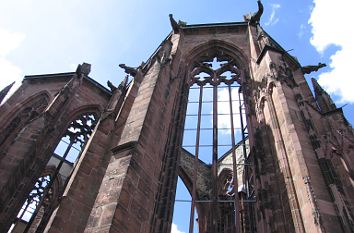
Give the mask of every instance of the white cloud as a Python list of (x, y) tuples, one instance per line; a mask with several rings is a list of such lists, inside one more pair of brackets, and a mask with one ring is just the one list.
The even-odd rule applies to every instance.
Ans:
[(21, 33), (15, 32), (11, 32), (6, 30), (2, 28), (0, 28), (0, 57), (4, 57), (8, 55), (11, 51), (15, 49), (21, 44), (25, 37), (25, 35)]
[(280, 19), (276, 17), (276, 11), (282, 6), (279, 4), (271, 4), (272, 11), (270, 16), (268, 20), (265, 24), (267, 26), (271, 26), (276, 24), (279, 20)]
[(8, 57), (12, 51), (19, 47), (25, 38), (24, 34), (16, 32), (11, 32), (5, 29), (0, 28), (0, 69), (1, 73), (0, 90), (14, 81), (16, 81), (16, 83), (12, 88), (8, 96), (12, 94), (16, 88), (20, 85), (22, 77), (22, 73), (21, 69), (10, 61)]
[(349, 2), (345, 0), (332, 1), (324, 0), (314, 0), (314, 7), (309, 22), (312, 27), (312, 33), (311, 44), (316, 48), (318, 52), (322, 53), (331, 45), (335, 45), (341, 47), (338, 51), (330, 57), (330, 71), (319, 75), (319, 82), (329, 93), (337, 95), (340, 97), (339, 102), (349, 102), (354, 103), (354, 93), (351, 88), (354, 84), (354, 77), (351, 68), (352, 55), (354, 54), (354, 45), (353, 41), (354, 35), (354, 28), (352, 25), (352, 8)]
[(301, 23), (299, 31), (297, 35), (298, 35), (298, 38), (302, 38), (305, 32), (306, 27), (303, 23), (302, 25)]
[(179, 230), (178, 229), (177, 225), (174, 223), (172, 223), (171, 233), (186, 233), (184, 232), (183, 232)]

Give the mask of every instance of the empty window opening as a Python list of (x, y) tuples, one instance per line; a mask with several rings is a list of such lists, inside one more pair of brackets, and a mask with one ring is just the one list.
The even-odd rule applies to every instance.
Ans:
[(41, 175), (37, 180), (32, 190), (28, 195), (9, 231), (13, 233), (33, 232), (41, 228), (45, 227), (46, 222), (49, 220), (50, 215), (58, 203), (65, 186), (68, 181), (78, 159), (93, 131), (97, 121), (97, 116), (93, 113), (85, 113), (70, 123), (68, 128), (59, 142), (47, 164), (46, 168), (50, 168), (50, 172), (44, 171), (44, 175)]
[[(191, 73), (191, 77), (189, 81), (190, 87), (186, 112), (182, 150), (194, 158), (190, 165), (193, 169), (188, 175), (191, 181), (191, 200), (189, 233), (200, 232), (235, 232), (236, 225), (241, 225), (240, 220), (241, 207), (240, 202), (240, 192), (246, 192), (244, 162), (249, 153), (248, 134), (246, 123), (246, 112), (241, 84), (241, 73), (232, 58), (221, 58), (215, 57), (211, 59), (205, 59), (195, 65)], [(200, 172), (210, 175), (210, 179), (200, 179)], [(199, 225), (194, 223), (198, 211), (199, 217)]]

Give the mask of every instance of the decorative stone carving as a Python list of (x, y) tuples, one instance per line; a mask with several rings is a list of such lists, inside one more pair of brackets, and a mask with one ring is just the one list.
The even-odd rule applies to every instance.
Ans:
[(0, 134), (0, 145), (2, 145), (12, 133), (19, 131), (22, 127), (35, 118), (44, 111), (48, 104), (48, 101), (46, 97), (42, 97), (33, 103), (32, 105), (25, 108), (16, 115), (12, 120)]
[(82, 148), (89, 138), (93, 131), (96, 125), (97, 117), (94, 113), (87, 113), (82, 115), (77, 119), (71, 122), (70, 125), (65, 133), (65, 136), (69, 136), (69, 141), (75, 143), (79, 143), (81, 147)]
[(157, 61), (161, 64), (163, 65), (166, 64), (172, 60), (171, 53), (172, 46), (172, 42), (170, 40), (166, 40), (162, 45), (157, 54)]
[(122, 91), (125, 89), (126, 89), (126, 88), (128, 84), (128, 80), (129, 76), (127, 75), (126, 75), (123, 81), (119, 84), (118, 89)]
[(274, 42), (263, 29), (259, 24), (256, 25), (257, 33), (257, 38), (260, 50), (263, 50), (267, 45), (267, 47), (271, 47), (275, 49), (279, 50), (279, 48)]
[(303, 178), (304, 180), (304, 182), (307, 188), (307, 191), (308, 197), (312, 204), (313, 204), (312, 209), (312, 213), (314, 220), (314, 222), (317, 226), (320, 222), (320, 213), (317, 204), (317, 200), (316, 200), (314, 192), (311, 184), (311, 180), (309, 176), (307, 176)]
[(263, 5), (260, 0), (257, 1), (258, 5), (258, 11), (254, 13), (250, 13), (246, 15), (244, 15), (244, 20), (249, 23), (249, 24), (254, 26), (258, 24), (259, 24), (261, 17), (263, 13), (264, 9)]
[(181, 26), (185, 26), (188, 24), (185, 22), (180, 20), (179, 19), (178, 24), (175, 19), (174, 19), (172, 14), (169, 14), (169, 17), (171, 25), (175, 34), (178, 34), (180, 30)]
[(312, 78), (311, 79), (313, 85), (315, 96), (315, 100), (317, 104), (317, 106), (322, 113), (326, 113), (337, 109), (336, 105), (335, 104), (330, 96), (318, 83), (316, 79)]
[(169, 14), (169, 17), (172, 28), (175, 34), (176, 32), (176, 34), (179, 33), (180, 27), (180, 25), (174, 20), (176, 19), (174, 19), (172, 14)]
[(133, 77), (135, 77), (137, 75), (139, 67), (137, 68), (130, 67), (125, 65), (126, 64), (119, 64), (119, 68), (120, 66), (123, 70), (124, 68), (125, 73), (129, 74), (130, 75)]
[(284, 61), (283, 65), (276, 65), (276, 64), (271, 62), (269, 66), (271, 70), (273, 78), (276, 80), (281, 82), (287, 84), (288, 87), (293, 88), (298, 86), (294, 79), (293, 73), (291, 69), (287, 66), (285, 62)]
[[(224, 83), (228, 85), (232, 84), (232, 83), (236, 82), (240, 84), (241, 80), (240, 79), (240, 71), (232, 59), (228, 60), (225, 59), (226, 63), (224, 64), (219, 68), (214, 70), (208, 62), (203, 62), (197, 63), (191, 73), (192, 73), (192, 77), (190, 81), (190, 82), (195, 83), (200, 86), (204, 86), (208, 83), (214, 86), (215, 85), (219, 85), (220, 83)], [(201, 72), (202, 73), (210, 75), (206, 77), (200, 77)], [(226, 76), (222, 75), (226, 72), (230, 72), (231, 74), (230, 76)]]
[(83, 63), (82, 65), (79, 64), (76, 70), (77, 77), (80, 78), (82, 74), (83, 75), (88, 76), (91, 70), (91, 65), (87, 63)]
[(317, 72), (320, 69), (327, 66), (325, 63), (318, 63), (318, 65), (310, 65), (302, 67), (301, 68), (301, 72), (302, 70), (303, 74), (309, 74), (313, 72)]
[(111, 92), (113, 92), (118, 88), (114, 86), (112, 82), (108, 80), (107, 82), (107, 86), (111, 89)]

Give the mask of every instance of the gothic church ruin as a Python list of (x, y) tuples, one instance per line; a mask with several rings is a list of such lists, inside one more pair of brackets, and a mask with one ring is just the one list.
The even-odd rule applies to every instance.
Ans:
[[(169, 233), (171, 228), (178, 176), (191, 194), (189, 221), (190, 233), (269, 233), (273, 232), (302, 233), (354, 233), (353, 209), (354, 205), (354, 139), (353, 130), (343, 113), (313, 78), (314, 95), (303, 76), (324, 66), (303, 66), (277, 43), (259, 24), (264, 6), (258, 0), (258, 12), (246, 16), (243, 22), (189, 25), (170, 17), (172, 31), (149, 59), (137, 68), (121, 64), (127, 75), (118, 88), (109, 82), (109, 90), (89, 77), (90, 65), (85, 63), (78, 66), (76, 72), (25, 76), (20, 88), (0, 106), (0, 232), (97, 233), (111, 232), (130, 233)], [(0, 93), (0, 101), (6, 94), (7, 88)]]

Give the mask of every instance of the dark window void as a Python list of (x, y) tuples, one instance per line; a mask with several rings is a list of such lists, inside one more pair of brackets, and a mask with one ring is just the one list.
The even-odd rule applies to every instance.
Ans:
[(37, 180), (32, 190), (27, 197), (13, 224), (8, 232), (35, 232), (44, 227), (54, 209), (58, 203), (65, 186), (68, 181), (73, 170), (76, 162), (79, 158), (84, 147), (93, 131), (96, 124), (97, 118), (94, 113), (85, 113), (70, 123), (69, 127), (61, 139), (42, 174)]
[[(244, 162), (249, 150), (248, 145), (245, 109), (242, 88), (240, 84), (241, 74), (233, 59), (226, 58), (214, 57), (210, 59), (206, 59), (194, 65), (189, 82), (190, 88), (188, 96), (188, 102), (185, 121), (184, 134), (182, 147), (194, 160), (191, 164), (192, 170), (187, 175), (191, 183), (191, 207), (189, 223), (189, 233), (200, 232), (236, 232), (236, 225), (240, 226), (240, 210), (239, 195), (235, 195), (235, 190), (241, 192), (245, 189), (244, 180)], [(206, 180), (207, 175), (211, 176)], [(189, 172), (187, 167), (185, 172)], [(206, 166), (209, 169), (207, 173)]]

